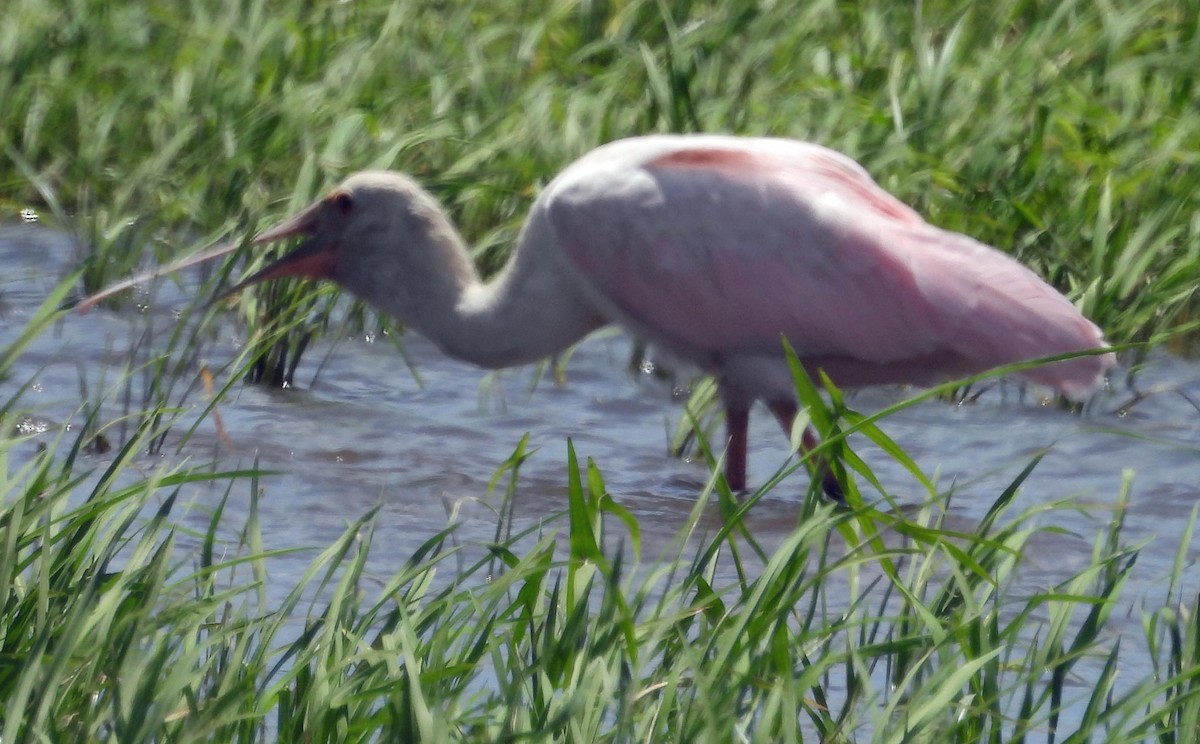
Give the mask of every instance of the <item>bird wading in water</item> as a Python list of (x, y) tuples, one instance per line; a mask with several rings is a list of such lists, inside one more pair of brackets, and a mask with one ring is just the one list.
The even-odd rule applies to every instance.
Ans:
[[(406, 174), (364, 171), (350, 176), (322, 200), (253, 238), (255, 245), (303, 235), (302, 245), (228, 291), (283, 276), (330, 280), (429, 338), (447, 355), (491, 369), (518, 365), (550, 357), (612, 322), (716, 377), (728, 429), (724, 477), (733, 491), (746, 490), (748, 416), (753, 402), (762, 400), (789, 434), (797, 411), (795, 388), (781, 340), (786, 339), (811, 376), (822, 371), (839, 387), (897, 384), (929, 385), (1047, 356), (1107, 348), (1101, 332), (1069, 300), (1016, 260), (967, 236), (932, 226), (881, 187), (851, 158), (821, 146), (795, 140), (705, 135), (664, 135), (624, 139), (597, 148), (563, 170), (536, 199), (507, 266), (490, 282), (481, 281), (460, 235), (436, 200)], [(1075, 399), (1099, 386), (1115, 361), (1111, 351), (1025, 369), (1020, 375)], [(825, 472), (825, 491), (837, 496), (837, 482)], [(810, 450), (817, 440), (806, 430), (803, 443)]]

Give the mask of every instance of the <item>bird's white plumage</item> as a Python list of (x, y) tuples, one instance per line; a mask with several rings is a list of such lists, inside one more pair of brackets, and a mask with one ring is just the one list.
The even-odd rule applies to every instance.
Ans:
[[(349, 177), (330, 196), (257, 237), (259, 243), (305, 234), (309, 241), (238, 286), (285, 275), (330, 279), (425, 334), (449, 354), (487, 367), (509, 366), (554, 355), (605, 323), (618, 323), (716, 375), (724, 402), (729, 435), (726, 480), (735, 491), (746, 487), (746, 427), (751, 403), (764, 400), (789, 433), (796, 413), (794, 386), (782, 347), (786, 338), (812, 374), (822, 370), (841, 386), (899, 383), (923, 384), (1053, 355), (1106, 348), (1101, 333), (1062, 295), (1008, 256), (963, 235), (936, 228), (878, 186), (854, 160), (818, 145), (788, 140), (713, 136), (655, 136), (620, 141), (598, 148), (564, 170), (537, 199), (510, 261), (494, 281), (481, 283), (460, 236), (434, 198), (402, 173), (364, 172)], [(1076, 398), (1089, 392), (1115, 362), (1109, 352), (1030, 369), (1022, 374)], [(835, 494), (840, 486), (826, 474), (825, 489)]]

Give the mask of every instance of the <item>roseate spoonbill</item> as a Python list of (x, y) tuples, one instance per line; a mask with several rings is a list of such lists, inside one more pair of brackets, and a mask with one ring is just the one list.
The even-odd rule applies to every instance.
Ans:
[[(781, 342), (786, 337), (808, 371), (823, 370), (838, 385), (929, 384), (1035, 358), (1106, 347), (1101, 331), (1058, 292), (1014, 259), (969, 237), (932, 226), (874, 182), (858, 163), (836, 151), (794, 140), (697, 135), (635, 137), (601, 146), (564, 169), (536, 199), (510, 261), (493, 281), (482, 283), (460, 236), (434, 197), (400, 172), (363, 172), (352, 175), (323, 199), (252, 239), (257, 245), (295, 236), (308, 237), (298, 248), (229, 290), (282, 276), (329, 279), (431, 339), (446, 354), (490, 369), (521, 364), (554, 355), (603, 325), (615, 323), (716, 376), (727, 424), (726, 482), (735, 491), (745, 490), (748, 414), (754, 401), (764, 401), (788, 433), (798, 409)], [(1115, 357), (1105, 352), (1028, 369), (1022, 376), (1073, 397), (1083, 396), (1100, 383)], [(826, 490), (836, 494), (838, 485), (826, 474)]]

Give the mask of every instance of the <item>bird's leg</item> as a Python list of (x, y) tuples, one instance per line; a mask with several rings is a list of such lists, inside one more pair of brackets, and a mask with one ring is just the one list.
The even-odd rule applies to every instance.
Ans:
[(743, 404), (727, 402), (725, 408), (726, 427), (728, 440), (725, 467), (725, 480), (733, 493), (740, 493), (746, 490), (747, 468), (747, 435), (749, 416), (749, 407)]
[[(845, 496), (834, 472), (824, 457), (816, 457), (812, 465), (813, 473), (821, 478), (823, 491), (826, 497), (843, 504), (845, 503)], [(791, 400), (768, 401), (768, 406), (788, 437), (791, 436), (792, 429), (798, 410), (797, 404)], [(803, 453), (808, 454), (816, 449), (820, 443), (810, 425), (806, 426), (801, 439), (801, 449)]]

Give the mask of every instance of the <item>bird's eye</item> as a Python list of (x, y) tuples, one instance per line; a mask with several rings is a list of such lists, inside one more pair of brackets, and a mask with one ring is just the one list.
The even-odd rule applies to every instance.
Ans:
[(329, 196), (329, 201), (337, 210), (343, 214), (348, 214), (352, 211), (354, 204), (353, 199), (350, 194), (344, 191), (338, 191)]

